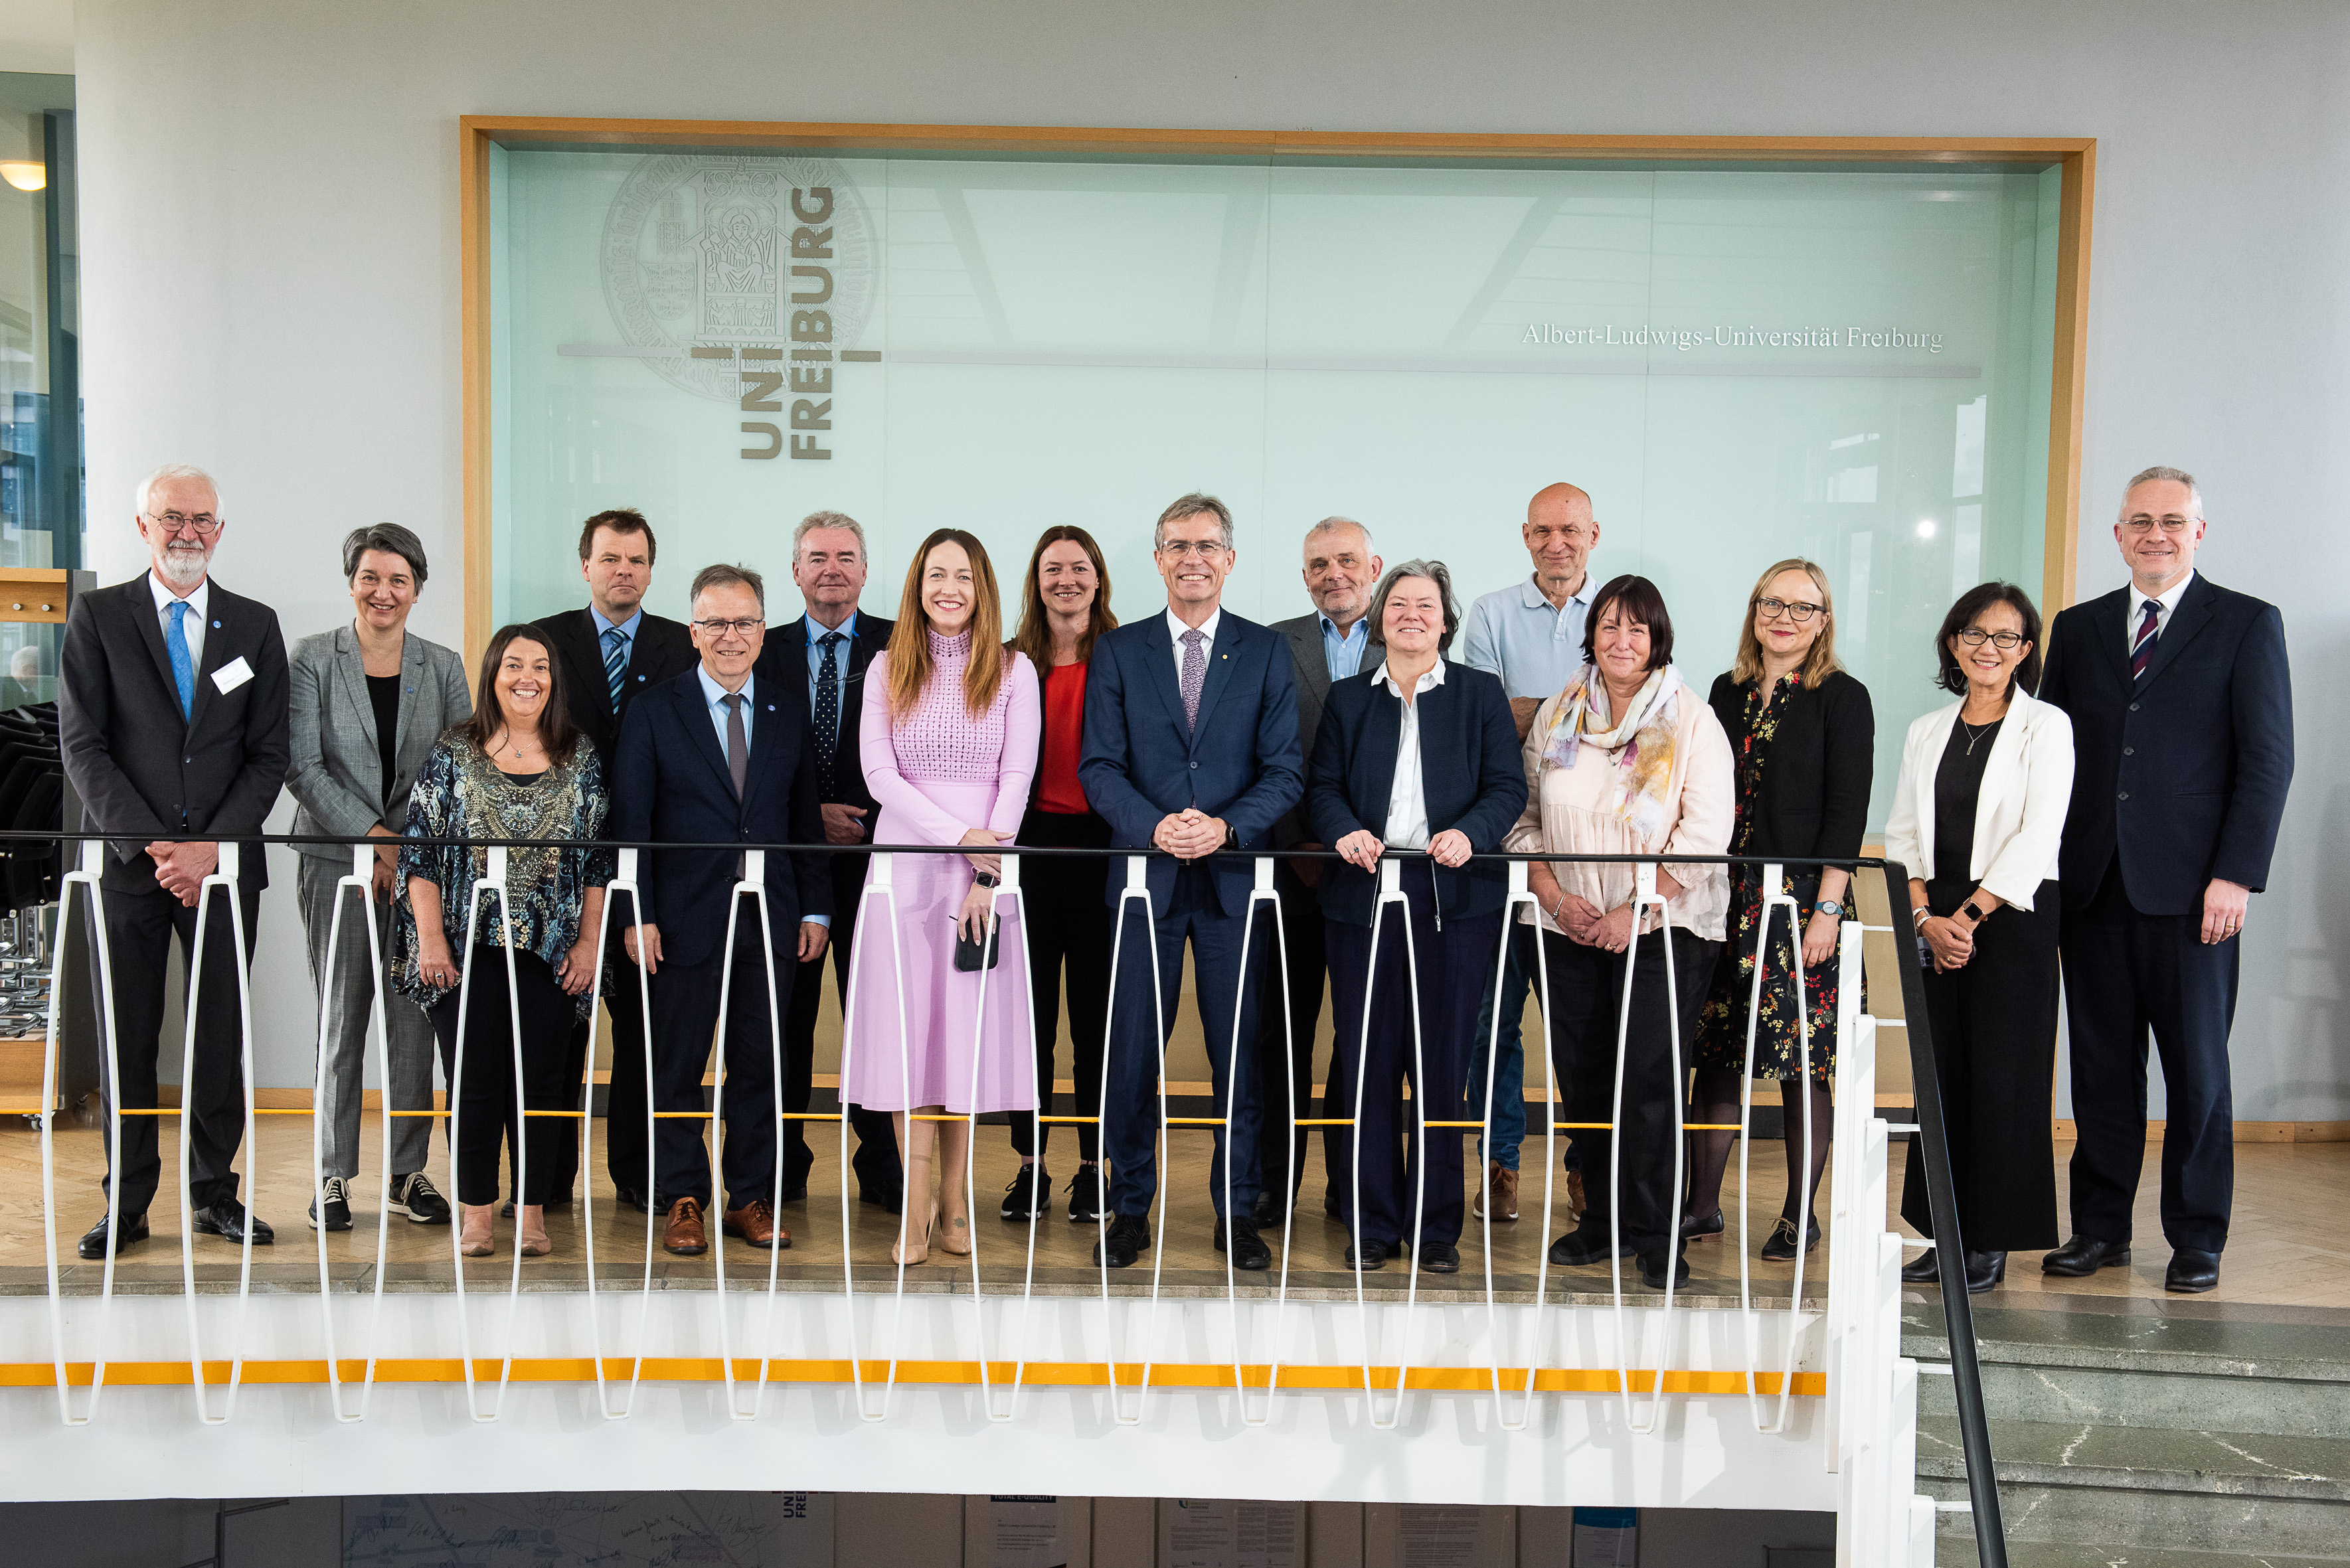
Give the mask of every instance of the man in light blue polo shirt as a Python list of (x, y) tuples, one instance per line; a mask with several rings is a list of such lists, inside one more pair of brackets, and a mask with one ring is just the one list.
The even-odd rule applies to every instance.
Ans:
[[(1521, 534), (1533, 564), (1529, 578), (1476, 599), (1464, 621), (1461, 662), (1502, 678), (1522, 741), (1542, 702), (1561, 691), (1582, 664), (1586, 620), (1593, 590), (1586, 563), (1601, 535), (1587, 492), (1561, 482), (1534, 493)], [(1528, 988), (1522, 928), (1512, 924), (1512, 950), (1499, 985), (1501, 1024), (1492, 1073), (1494, 1096), (1492, 1147), (1482, 1151), (1489, 1162), (1494, 1220), (1517, 1220), (1519, 1149), (1525, 1133), (1522, 1021)], [(1490, 987), (1475, 1027), (1468, 1092), (1471, 1116), (1482, 1116), (1496, 996)], [(1580, 1187), (1570, 1178), (1570, 1209), (1575, 1207)], [(1482, 1188), (1476, 1215), (1484, 1215)]]

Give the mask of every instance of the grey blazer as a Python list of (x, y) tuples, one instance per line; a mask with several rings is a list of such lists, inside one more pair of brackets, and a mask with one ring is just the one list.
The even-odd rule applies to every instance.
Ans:
[[(293, 834), (361, 836), (380, 823), (398, 833), (405, 824), (411, 789), (435, 742), (444, 731), (470, 717), (473, 710), (463, 661), (455, 651), (410, 633), (405, 635), (391, 799), (381, 798), (381, 766), (378, 735), (356, 631), (347, 625), (300, 639), (290, 657), (291, 757), (286, 783), (298, 805)], [(298, 846), (300, 854), (348, 865), (348, 849), (321, 845)]]
[[(1292, 655), (1295, 680), (1297, 719), (1300, 742), (1307, 758), (1313, 757), (1319, 725), (1331, 685), (1318, 614), (1310, 614), (1270, 624), (1270, 629), (1284, 637)], [(1276, 822), (1274, 832), (1275, 847), (1286, 848), (1313, 840), (1312, 829), (1305, 820), (1302, 804)]]

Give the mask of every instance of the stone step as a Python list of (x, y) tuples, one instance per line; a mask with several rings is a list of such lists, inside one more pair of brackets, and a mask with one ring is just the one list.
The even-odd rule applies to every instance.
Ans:
[[(2009, 1568), (2332, 1568), (2346, 1559), (2268, 1553), (2178, 1552), (2159, 1549), (2095, 1546), (2010, 1540), (2007, 1550)], [(1937, 1540), (1936, 1568), (1979, 1568), (1979, 1556), (1972, 1536), (1943, 1535)]]
[[(2338, 1561), (2350, 1550), (2350, 1439), (2065, 1422), (1993, 1420), (1990, 1434), (2000, 1479), (2003, 1516), (2010, 1541), (2097, 1545), (2126, 1560), (2125, 1548), (2181, 1552), (2256, 1553)], [(1936, 1416), (1919, 1421), (1918, 1473), (1920, 1491), (1941, 1501), (1966, 1497), (1966, 1476), (1957, 1421)], [(1972, 1528), (1968, 1515), (1950, 1512), (1938, 1517), (1943, 1533), (1965, 1537)]]

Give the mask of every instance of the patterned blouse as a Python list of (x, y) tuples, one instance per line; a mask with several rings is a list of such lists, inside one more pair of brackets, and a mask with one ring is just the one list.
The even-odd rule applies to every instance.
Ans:
[[(413, 787), (404, 834), (410, 837), (591, 839), (599, 836), (609, 808), (598, 757), (584, 739), (577, 743), (573, 764), (555, 767), (527, 783), (500, 772), (484, 753), (464, 740), (445, 736), (432, 751)], [(598, 849), (514, 848), (507, 855), (507, 884), (514, 894), (507, 912), (517, 949), (556, 965), (578, 940), (585, 891), (606, 885), (616, 872), (611, 851)], [(398, 914), (393, 940), (394, 989), (428, 1009), (456, 989), (426, 985), (419, 971), (415, 919), (407, 890), (409, 877), (421, 877), (439, 888), (444, 934), (452, 953), (462, 952), (474, 880), (487, 874), (486, 848), (411, 845), (402, 847), (398, 866)], [(498, 898), (484, 895), (475, 946), (494, 950), (502, 946)], [(593, 991), (577, 998), (579, 1016), (589, 1016)]]

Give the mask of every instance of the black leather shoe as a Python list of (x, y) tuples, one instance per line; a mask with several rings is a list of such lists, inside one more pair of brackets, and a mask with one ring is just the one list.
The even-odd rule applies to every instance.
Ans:
[(2220, 1260), (2218, 1253), (2188, 1249), (2176, 1249), (2166, 1273), (2165, 1291), (2178, 1293), (2200, 1293), (2214, 1289), (2219, 1282)]
[(227, 1198), (194, 1213), (192, 1227), (196, 1232), (218, 1235), (233, 1244), (244, 1244), (247, 1225), (250, 1225), (252, 1245), (263, 1246), (274, 1244), (274, 1231), (267, 1222), (249, 1216), (244, 1205), (236, 1199)]
[(1335, 1187), (1326, 1187), (1323, 1203), (1324, 1213), (1334, 1218), (1342, 1216), (1338, 1196)]
[(1967, 1289), (1970, 1294), (1982, 1293), (2000, 1284), (2003, 1279), (2007, 1257), (2006, 1251), (1970, 1251), (1965, 1254), (1967, 1275)]
[[(85, 1260), (103, 1260), (107, 1254), (107, 1238), (108, 1218), (102, 1215), (99, 1221), (80, 1238), (78, 1246), (78, 1256)], [(116, 1239), (117, 1251), (149, 1239), (150, 1231), (147, 1215), (143, 1212), (121, 1219)]]
[(642, 1194), (636, 1189), (627, 1187), (617, 1187), (616, 1191), (617, 1202), (621, 1206), (641, 1213), (649, 1212), (648, 1205)]
[(881, 1208), (886, 1213), (897, 1215), (902, 1212), (902, 1189), (896, 1188), (883, 1189), (870, 1188), (860, 1185), (858, 1197), (859, 1202)]
[(1931, 1245), (1900, 1271), (1900, 1277), (1904, 1282), (1913, 1283), (1935, 1283), (1939, 1282), (1939, 1259), (1937, 1251)]
[(1687, 1288), (1690, 1280), (1690, 1270), (1677, 1246), (1669, 1255), (1662, 1251), (1639, 1255), (1638, 1272), (1642, 1284), (1650, 1290), (1662, 1291), (1666, 1288), (1666, 1268), (1669, 1255), (1673, 1271), (1672, 1287), (1677, 1290)]
[(1457, 1246), (1444, 1242), (1422, 1241), (1417, 1251), (1417, 1264), (1422, 1271), (1439, 1274), (1457, 1274), (1461, 1267)]
[(1261, 1189), (1254, 1202), (1253, 1217), (1255, 1224), (1261, 1228), (1278, 1225), (1282, 1222), (1284, 1214), (1279, 1191), (1268, 1189)]
[(1104, 1239), (1097, 1243), (1091, 1255), (1094, 1264), (1121, 1269), (1133, 1266), (1141, 1251), (1149, 1249), (1151, 1239), (1147, 1220), (1135, 1216), (1117, 1216), (1110, 1220)]
[(2043, 1273), (2067, 1277), (2088, 1277), (2102, 1268), (2125, 1265), (2131, 1260), (2127, 1242), (2115, 1243), (2076, 1234), (2061, 1247), (2043, 1257)]
[[(1794, 1222), (1783, 1216), (1775, 1221), (1773, 1232), (1758, 1252), (1762, 1262), (1792, 1262), (1796, 1256)], [(1815, 1217), (1807, 1222), (1807, 1231), (1803, 1250), (1807, 1253), (1816, 1249), (1822, 1236)]]
[[(1229, 1222), (1230, 1256), (1233, 1267), (1242, 1271), (1258, 1272), (1269, 1269), (1272, 1262), (1271, 1248), (1261, 1239), (1254, 1220), (1234, 1219)], [(1227, 1251), (1227, 1221), (1221, 1219), (1214, 1223), (1213, 1249), (1220, 1252)]]
[(1721, 1238), (1725, 1232), (1725, 1222), (1722, 1211), (1718, 1207), (1706, 1216), (1684, 1214), (1680, 1227), (1680, 1235), (1685, 1240), (1709, 1240)]
[[(1389, 1255), (1400, 1255), (1400, 1247), (1397, 1243), (1371, 1241), (1362, 1244), (1361, 1272), (1376, 1272), (1381, 1270)], [(1357, 1247), (1350, 1242), (1345, 1251), (1345, 1268), (1353, 1272), (1357, 1268)]]
[(1611, 1248), (1607, 1226), (1604, 1221), (1596, 1225), (1587, 1222), (1553, 1242), (1548, 1251), (1548, 1261), (1555, 1266), (1576, 1267), (1607, 1262), (1613, 1256), (1632, 1256), (1633, 1249), (1627, 1245)]

